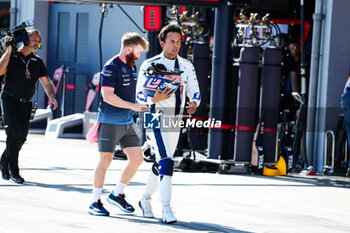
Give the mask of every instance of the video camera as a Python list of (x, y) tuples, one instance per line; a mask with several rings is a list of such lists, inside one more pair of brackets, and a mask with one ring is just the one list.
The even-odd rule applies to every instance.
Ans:
[[(2, 29), (0, 32), (0, 55), (2, 55), (6, 50), (8, 46), (12, 45), (13, 49), (13, 50), (17, 50), (17, 44), (21, 42), (26, 46), (29, 45), (29, 37), (27, 32), (25, 28), (28, 27), (33, 26), (34, 24), (33, 20), (28, 20), (21, 23), (21, 24), (17, 26), (13, 29)], [(6, 36), (8, 36), (12, 37), (12, 41), (8, 42), (4, 41)]]

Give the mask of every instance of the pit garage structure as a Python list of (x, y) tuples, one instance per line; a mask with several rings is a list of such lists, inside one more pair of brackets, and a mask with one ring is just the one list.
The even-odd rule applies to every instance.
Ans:
[[(309, 65), (310, 71), (307, 75), (309, 85), (307, 89), (308, 110), (306, 150), (308, 159), (318, 172), (322, 171), (324, 147), (324, 133), (328, 130), (335, 130), (337, 123), (337, 117), (340, 112), (340, 98), (344, 85), (349, 74), (350, 54), (350, 44), (347, 40), (350, 36), (350, 31), (346, 29), (346, 22), (350, 22), (350, 2), (346, 0), (316, 0), (313, 18), (311, 55)], [(219, 120), (224, 118), (230, 110), (225, 110), (227, 96), (230, 92), (227, 83), (231, 80), (232, 58), (231, 50), (234, 10), (237, 6), (247, 7), (251, 4), (259, 2), (261, 6), (272, 7), (267, 1), (259, 0), (192, 0), (168, 1), (164, 0), (144, 1), (140, 0), (136, 1), (75, 0), (46, 1), (24, 0), (11, 0), (11, 26), (17, 25), (21, 21), (32, 18), (36, 21), (36, 27), (42, 31), (43, 42), (48, 42), (50, 36), (48, 24), (49, 18), (49, 5), (58, 2), (93, 3), (112, 3), (138, 5), (170, 5), (174, 4), (181, 5), (211, 7), (215, 8), (214, 45), (214, 50), (212, 59), (211, 88), (210, 109), (218, 109), (210, 112), (210, 116)], [(232, 154), (227, 148), (228, 143), (225, 135), (226, 129), (210, 130), (208, 144), (208, 157), (214, 159), (232, 159)], [(40, 54), (45, 60), (49, 60), (49, 52), (42, 50)]]

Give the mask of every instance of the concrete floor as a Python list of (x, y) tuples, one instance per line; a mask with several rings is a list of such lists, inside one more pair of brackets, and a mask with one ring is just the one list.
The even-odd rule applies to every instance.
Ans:
[[(107, 194), (113, 189), (126, 162), (122, 160), (114, 160), (107, 174), (104, 190), (103, 202), (112, 215), (108, 217), (99, 217), (88, 215), (87, 210), (91, 200), (92, 176), (98, 159), (97, 144), (92, 145), (83, 140), (73, 139), (55, 139), (35, 134), (30, 134), (20, 153), (21, 174), (26, 179), (26, 183), (22, 185), (0, 180), (0, 233), (21, 233), (102, 232), (106, 233), (125, 232), (274, 232), (278, 233), (285, 232), (350, 232), (350, 178), (326, 177), (319, 176), (313, 177), (269, 177), (246, 175), (228, 175), (209, 173), (195, 173), (175, 172), (173, 180), (173, 195), (172, 204), (178, 223), (171, 225), (160, 224), (161, 208), (156, 195), (153, 199), (153, 208), (156, 215), (156, 219), (145, 219), (137, 205), (145, 187), (145, 182), (151, 163), (144, 162), (126, 190), (127, 199), (137, 210), (132, 214), (125, 214), (105, 201)], [(5, 132), (0, 129), (0, 151), (5, 148)]]

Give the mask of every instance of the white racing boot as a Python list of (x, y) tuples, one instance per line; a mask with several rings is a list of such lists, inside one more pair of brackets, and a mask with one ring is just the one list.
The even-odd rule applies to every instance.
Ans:
[(176, 223), (177, 221), (176, 217), (174, 215), (170, 206), (171, 205), (165, 205), (164, 207), (163, 205), (162, 213), (163, 217), (162, 215), (162, 222), (168, 224)]
[(159, 199), (162, 204), (163, 208), (162, 213), (163, 217), (162, 218), (162, 222), (168, 224), (177, 222), (177, 220), (174, 215), (170, 206), (171, 197), (172, 191), (172, 177), (167, 175), (162, 175), (164, 176), (160, 176), (159, 191)]
[(152, 211), (151, 202), (151, 198), (146, 199), (144, 195), (139, 202), (139, 205), (143, 212), (143, 216), (146, 218), (154, 218), (154, 213)]
[(152, 168), (148, 176), (146, 184), (146, 190), (139, 202), (139, 205), (143, 212), (143, 216), (147, 218), (154, 218), (154, 215), (152, 211), (151, 202), (151, 197), (156, 191), (158, 187), (158, 176), (154, 170), (157, 169), (157, 164), (155, 163)]

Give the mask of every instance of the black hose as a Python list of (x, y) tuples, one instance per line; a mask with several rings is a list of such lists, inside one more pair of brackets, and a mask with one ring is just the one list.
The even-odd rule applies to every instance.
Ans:
[[(102, 72), (103, 63), (102, 52), (102, 33), (103, 23), (105, 15), (106, 9), (106, 4), (104, 4), (103, 6), (102, 4), (101, 17), (99, 32), (99, 49), (100, 67), (100, 72)], [(100, 77), (98, 92), (97, 90), (98, 102), (98, 106), (100, 102), (101, 82), (101, 79)]]
[(301, 0), (300, 3), (300, 11), (301, 29), (301, 62), (300, 66), (301, 82), (301, 94), (303, 98), (303, 99), (305, 103), (306, 95), (306, 81), (305, 60), (305, 43), (304, 39), (305, 35), (304, 29), (305, 31), (304, 22), (305, 24), (304, 13), (304, 0)]
[(117, 5), (120, 9), (130, 20), (144, 35), (146, 32), (142, 30), (142, 28), (138, 25), (137, 24), (130, 16), (118, 3)]
[(181, 27), (181, 23), (178, 9), (178, 6), (176, 6), (176, 8), (175, 13), (177, 22), (180, 27)]

